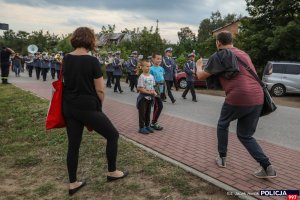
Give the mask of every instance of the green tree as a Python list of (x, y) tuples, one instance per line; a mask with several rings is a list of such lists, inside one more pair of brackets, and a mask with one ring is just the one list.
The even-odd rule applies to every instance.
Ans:
[(56, 47), (57, 51), (62, 51), (66, 53), (68, 53), (72, 51), (73, 51), (73, 47), (72, 47), (70, 42), (71, 34), (67, 34), (69, 35), (62, 36), (64, 37), (58, 42)]
[(178, 52), (176, 53), (181, 54), (186, 54), (186, 55), (191, 52), (197, 48), (197, 43), (196, 36), (189, 27), (184, 27), (183, 29), (182, 27), (178, 33), (179, 42), (178, 44), (179, 48), (177, 50)]
[(131, 41), (122, 42), (119, 48), (127, 49), (129, 53), (126, 57), (130, 54), (132, 50), (136, 50), (146, 58), (148, 56), (152, 55), (153, 52), (162, 52), (166, 44), (166, 41), (161, 38), (159, 33), (158, 30), (153, 31), (153, 27), (149, 28), (145, 27), (140, 31), (137, 29), (132, 30), (134, 31), (127, 30), (131, 35), (132, 38)]
[(246, 0), (248, 13), (251, 17), (242, 20), (242, 25), (240, 33), (237, 39), (237, 45), (249, 53), (252, 58), (254, 63), (261, 67), (265, 65), (268, 60), (283, 60), (300, 61), (300, 18), (299, 14), (300, 10), (300, 5), (298, 0), (281, 1), (267, 0)]
[(218, 11), (214, 12), (213, 11), (210, 18), (203, 19), (200, 23), (198, 31), (198, 43), (204, 42), (207, 39), (211, 37), (211, 35), (212, 31), (216, 29), (224, 26), (242, 17), (241, 15), (233, 14), (228, 14), (223, 18), (220, 12)]

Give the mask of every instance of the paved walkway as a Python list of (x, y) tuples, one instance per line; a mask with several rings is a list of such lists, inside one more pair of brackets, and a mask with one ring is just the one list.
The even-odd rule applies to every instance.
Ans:
[[(104, 111), (114, 123), (121, 134), (158, 152), (191, 167), (198, 171), (218, 180), (239, 190), (245, 192), (258, 192), (265, 189), (270, 190), (281, 189), (300, 190), (300, 179), (299, 170), (300, 152), (263, 141), (257, 140), (261, 145), (273, 164), (276, 168), (278, 173), (278, 178), (269, 180), (262, 180), (254, 177), (253, 172), (260, 167), (250, 156), (238, 140), (235, 134), (229, 134), (229, 154), (227, 168), (218, 168), (215, 164), (214, 160), (217, 154), (216, 130), (215, 128), (180, 118), (178, 118), (162, 113), (159, 121), (165, 127), (164, 130), (147, 135), (137, 134), (138, 120), (137, 110), (135, 106), (123, 103), (107, 98), (104, 104)], [(51, 94), (51, 86), (49, 82), (26, 81), (27, 77), (18, 79), (12, 79), (11, 82), (22, 89), (31, 91), (39, 96), (49, 99)], [(284, 197), (278, 198), (254, 196), (259, 199), (287, 199)]]

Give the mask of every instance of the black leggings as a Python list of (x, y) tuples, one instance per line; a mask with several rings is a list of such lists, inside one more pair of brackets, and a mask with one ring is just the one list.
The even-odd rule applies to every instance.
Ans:
[(94, 130), (98, 133), (102, 135), (107, 140), (106, 151), (106, 155), (108, 163), (108, 171), (112, 172), (116, 170), (116, 163), (118, 144), (119, 133), (111, 122), (108, 118), (103, 112), (97, 111), (84, 111), (75, 109), (74, 107), (68, 106), (64, 104), (63, 110), (67, 129), (68, 139), (67, 165), (70, 183), (77, 181), (77, 171), (79, 152), (80, 145), (82, 137), (83, 129), (85, 125)]

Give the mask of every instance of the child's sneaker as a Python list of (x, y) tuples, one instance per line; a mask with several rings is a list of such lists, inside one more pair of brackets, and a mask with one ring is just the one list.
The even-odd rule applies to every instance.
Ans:
[(145, 128), (140, 128), (139, 131), (139, 133), (144, 134), (149, 134), (150, 132)]
[(152, 133), (155, 131), (149, 126), (144, 128), (149, 132)]
[(164, 128), (161, 126), (156, 122), (156, 123), (153, 124), (153, 123), (149, 126), (155, 130), (161, 130)]

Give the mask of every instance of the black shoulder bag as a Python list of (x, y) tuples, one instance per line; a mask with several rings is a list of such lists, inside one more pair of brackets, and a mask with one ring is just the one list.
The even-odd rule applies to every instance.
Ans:
[(250, 72), (259, 83), (262, 87), (264, 95), (264, 101), (262, 110), (260, 116), (264, 116), (269, 114), (273, 112), (277, 109), (277, 107), (274, 102), (266, 86), (259, 78), (255, 72), (244, 62), (238, 57), (237, 56), (237, 60), (242, 64), (242, 66), (246, 68), (246, 70)]

